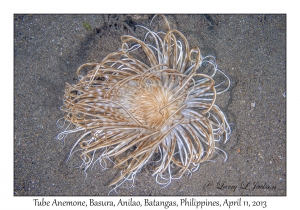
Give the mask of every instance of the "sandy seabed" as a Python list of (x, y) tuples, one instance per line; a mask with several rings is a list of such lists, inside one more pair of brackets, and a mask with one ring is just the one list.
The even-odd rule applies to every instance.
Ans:
[[(231, 140), (222, 147), (228, 154), (228, 160), (224, 163), (221, 158), (213, 162), (206, 162), (191, 176), (185, 176), (179, 180), (174, 180), (167, 188), (162, 188), (146, 170), (137, 175), (134, 188), (119, 187), (119, 195), (286, 195), (286, 15), (209, 15), (167, 15), (171, 27), (179, 30), (185, 35), (191, 46), (198, 46), (201, 50), (202, 55), (214, 55), (219, 68), (228, 75), (232, 83), (230, 90), (218, 97), (216, 103), (225, 113), (232, 128)], [(106, 55), (119, 49), (121, 44), (120, 36), (126, 34), (142, 37), (141, 31), (136, 28), (136, 24), (149, 26), (152, 15), (25, 15), (15, 14), (14, 19), (14, 164), (14, 195), (33, 195), (37, 196), (58, 195), (107, 195), (112, 188), (107, 186), (117, 174), (116, 170), (102, 170), (96, 166), (86, 175), (82, 170), (75, 168), (82, 162), (75, 157), (66, 163), (67, 156), (75, 140), (75, 136), (68, 136), (65, 143), (53, 139), (60, 131), (55, 122), (64, 115), (60, 110), (66, 82), (73, 84), (79, 82), (75, 72), (81, 64), (88, 62), (100, 62)]]

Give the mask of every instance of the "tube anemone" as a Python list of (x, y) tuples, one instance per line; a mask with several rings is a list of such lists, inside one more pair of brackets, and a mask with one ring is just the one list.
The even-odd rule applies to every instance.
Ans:
[[(63, 131), (58, 135), (58, 139), (64, 139), (67, 134), (81, 132), (82, 136), (75, 142), (69, 157), (75, 152), (81, 152), (82, 166), (85, 171), (93, 164), (97, 162), (105, 169), (109, 166), (108, 162), (113, 162), (115, 168), (120, 169), (120, 176), (116, 177), (110, 184), (116, 188), (128, 180), (133, 180), (138, 172), (144, 167), (148, 167), (158, 183), (166, 186), (174, 179), (180, 178), (184, 173), (196, 171), (201, 163), (211, 159), (218, 150), (224, 152), (226, 161), (227, 156), (224, 151), (215, 146), (216, 142), (228, 140), (231, 131), (224, 113), (215, 104), (217, 95), (227, 91), (230, 85), (230, 80), (223, 72), (218, 69), (212, 56), (202, 57), (198, 47), (190, 48), (185, 36), (179, 31), (171, 29), (166, 18), (162, 16), (167, 28), (167, 32), (157, 32), (141, 26), (146, 32), (144, 40), (140, 40), (133, 36), (125, 35), (121, 37), (122, 46), (120, 51), (111, 53), (99, 63), (88, 63), (81, 65), (77, 71), (80, 81), (74, 85), (67, 84), (63, 98), (63, 105), (61, 110), (65, 113), (63, 119), (67, 124)], [(204, 65), (213, 67), (210, 75), (199, 71)], [(226, 80), (220, 84), (215, 84), (214, 76), (218, 74)], [(135, 53), (145, 55), (148, 60), (143, 62), (134, 57)], [(88, 74), (84, 75), (80, 74), (84, 68), (89, 68)], [(227, 85), (221, 89), (222, 83)]]

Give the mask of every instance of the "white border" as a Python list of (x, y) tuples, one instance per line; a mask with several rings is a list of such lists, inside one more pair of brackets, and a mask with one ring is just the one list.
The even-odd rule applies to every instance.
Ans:
[[(287, 141), (287, 196), (279, 197), (242, 197), (243, 200), (267, 200), (269, 209), (280, 209), (298, 205), (298, 194), (300, 187), (298, 178), (299, 174), (298, 148), (299, 144), (298, 133), (298, 103), (299, 96), (296, 84), (299, 84), (299, 67), (297, 62), (299, 58), (299, 15), (296, 4), (271, 0), (233, 1), (224, 0), (204, 1), (197, 0), (193, 1), (164, 1), (160, 0), (144, 1), (124, 1), (119, 0), (109, 1), (81, 1), (77, 0), (69, 1), (55, 0), (47, 1), (29, 0), (25, 1), (17, 0), (6, 3), (1, 2), (1, 53), (2, 69), (1, 74), (2, 78), (1, 87), (2, 93), (1, 112), (1, 116), (4, 116), (0, 122), (2, 144), (4, 148), (1, 152), (1, 187), (0, 191), (1, 199), (0, 203), (3, 209), (30, 208), (34, 208), (33, 199), (36, 197), (14, 197), (13, 194), (13, 88), (13, 14), (18, 13), (189, 13), (271, 13), (287, 13), (287, 67), (289, 71), (287, 73), (287, 122), (288, 128)], [(59, 197), (56, 199), (65, 200), (88, 200), (88, 197)], [(210, 200), (217, 200), (222, 201), (227, 197), (207, 197)], [(171, 197), (170, 200), (179, 200), (181, 197)], [(234, 200), (239, 197), (229, 197), (228, 199)], [(142, 200), (146, 197), (134, 197), (138, 199)], [(156, 198), (167, 199), (167, 197), (154, 197)], [(118, 197), (107, 198), (118, 200)], [(64, 209), (71, 209), (71, 207), (64, 207)], [(204, 199), (205, 197), (198, 197), (198, 199)], [(127, 197), (122, 197), (125, 201)], [(50, 197), (51, 200), (56, 197)]]

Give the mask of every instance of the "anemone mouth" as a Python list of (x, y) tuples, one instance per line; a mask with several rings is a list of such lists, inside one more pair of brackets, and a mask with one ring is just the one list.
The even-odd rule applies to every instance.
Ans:
[[(180, 117), (181, 116), (174, 112), (179, 108), (180, 102), (178, 102), (168, 105), (172, 100), (172, 94), (167, 90), (158, 85), (147, 85), (145, 86), (124, 94), (121, 99), (125, 106), (133, 115), (140, 122), (148, 129), (158, 130), (163, 124), (169, 125), (173, 122), (176, 117)], [(170, 119), (169, 118), (172, 113), (177, 115)]]
[[(64, 104), (61, 109), (65, 112), (64, 120), (68, 125), (60, 126), (66, 129), (58, 135), (58, 139), (64, 139), (68, 134), (82, 132), (82, 136), (75, 142), (69, 156), (70, 157), (76, 152), (81, 152), (80, 156), (83, 161), (81, 166), (86, 170), (97, 161), (103, 169), (108, 168), (108, 162), (113, 162), (115, 168), (120, 168), (121, 174), (110, 184), (115, 186), (114, 190), (128, 180), (134, 181), (135, 176), (142, 168), (150, 166), (152, 175), (156, 177), (156, 182), (165, 185), (171, 184), (171, 180), (180, 178), (186, 172), (192, 173), (199, 168), (199, 164), (210, 159), (216, 154), (216, 150), (223, 152), (226, 160), (227, 154), (221, 149), (215, 146), (218, 142), (227, 141), (231, 132), (226, 117), (219, 107), (215, 105), (216, 96), (226, 91), (230, 85), (230, 80), (223, 72), (218, 69), (212, 56), (201, 57), (199, 48), (190, 48), (186, 39), (179, 31), (170, 29), (167, 19), (162, 16), (166, 23), (167, 32), (156, 32), (144, 27), (146, 34), (143, 42), (132, 36), (127, 35), (120, 37), (123, 43), (121, 51), (110, 54), (99, 63), (90, 63), (84, 64), (77, 70), (80, 80), (78, 84), (72, 85), (67, 84), (63, 100)], [(136, 51), (141, 51), (148, 59), (148, 64), (137, 59), (132, 56)], [(210, 64), (212, 71), (210, 75), (197, 72), (199, 67)], [(225, 81), (215, 84), (214, 78), (218, 73)], [(83, 68), (90, 68), (86, 76), (80, 74)]]

